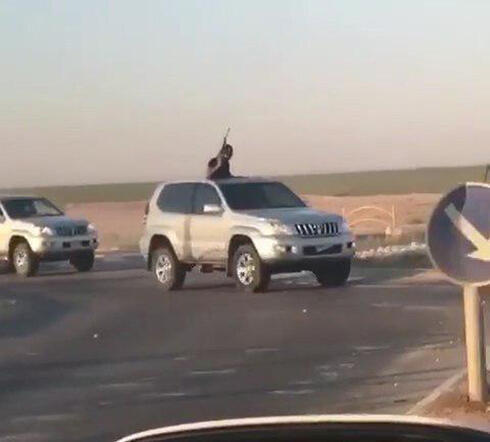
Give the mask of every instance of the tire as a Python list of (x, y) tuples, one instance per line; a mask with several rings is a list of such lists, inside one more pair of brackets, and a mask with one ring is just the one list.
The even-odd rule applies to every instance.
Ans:
[(233, 256), (232, 262), (233, 268), (233, 274), (237, 287), (241, 290), (247, 292), (257, 292), (266, 291), (270, 281), (270, 273), (265, 264), (261, 261), (259, 256), (253, 245), (249, 244), (245, 244), (237, 248)]
[(94, 251), (85, 251), (72, 255), (70, 258), (70, 263), (77, 271), (82, 272), (88, 272), (93, 268), (95, 257)]
[(344, 285), (347, 281), (349, 277), (351, 269), (351, 259), (344, 259), (342, 260), (329, 262), (324, 264), (313, 270), (313, 274), (314, 273), (317, 280), (322, 286), (327, 287), (338, 287)]
[(152, 271), (156, 279), (164, 291), (178, 290), (182, 287), (185, 279), (186, 273), (184, 266), (179, 261), (172, 249), (166, 245), (162, 247), (158, 248), (152, 252)]
[(37, 256), (33, 253), (28, 243), (23, 241), (16, 244), (12, 253), (12, 265), (15, 271), (19, 276), (26, 277), (34, 276), (37, 272), (39, 267), (39, 260)]
[(10, 257), (6, 260), (5, 268), (5, 272), (8, 273), (15, 273), (15, 265), (14, 267), (12, 256), (8, 256)]

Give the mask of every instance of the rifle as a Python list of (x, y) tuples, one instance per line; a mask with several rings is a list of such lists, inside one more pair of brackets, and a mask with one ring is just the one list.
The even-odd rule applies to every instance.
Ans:
[(221, 155), (224, 150), (224, 149), (227, 144), (227, 138), (229, 134), (230, 130), (230, 128), (228, 128), (223, 139), (222, 147), (221, 148), (216, 157), (211, 158), (211, 160), (209, 160), (206, 175), (208, 177), (212, 174), (213, 170), (215, 170), (221, 163), (222, 159)]
[(226, 132), (224, 137), (222, 147), (221, 149), (222, 151), (227, 144), (227, 138), (230, 132), (230, 128), (228, 128)]

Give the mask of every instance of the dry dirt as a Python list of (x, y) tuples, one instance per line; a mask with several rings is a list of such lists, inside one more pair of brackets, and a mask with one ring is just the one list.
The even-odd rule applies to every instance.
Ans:
[[(304, 197), (313, 207), (342, 214), (354, 225), (353, 229), (356, 234), (382, 234), (391, 221), (390, 216), (379, 210), (365, 210), (352, 214), (353, 210), (366, 206), (373, 206), (391, 213), (394, 209), (395, 217), (395, 226), (401, 228), (404, 232), (414, 230), (423, 230), (433, 207), (440, 197), (440, 194), (410, 194), (404, 195), (349, 196), (341, 197), (308, 195)], [(96, 225), (100, 233), (101, 249), (107, 250), (112, 248), (127, 249), (135, 249), (142, 231), (142, 225), (145, 201), (134, 201), (136, 202), (67, 204), (66, 211), (70, 216), (87, 218)], [(375, 221), (367, 221), (357, 224), (360, 219), (371, 219)]]
[[(440, 194), (408, 194), (406, 195), (385, 195), (363, 196), (346, 196), (342, 197), (306, 195), (305, 199), (314, 207), (342, 214), (346, 217), (356, 233), (382, 233), (391, 222), (391, 213), (394, 213), (394, 223), (396, 228), (400, 228), (405, 231), (417, 228), (423, 228), (427, 222), (433, 208), (440, 198)], [(357, 223), (367, 219), (372, 219), (373, 221)], [(358, 210), (363, 207), (367, 209)]]
[(477, 403), (473, 403), (468, 400), (467, 389), (467, 382), (465, 377), (449, 391), (445, 392), (433, 402), (428, 404), (423, 416), (446, 419), (454, 423), (469, 427), (486, 431), (490, 431), (490, 407), (486, 405)]
[(85, 218), (97, 226), (99, 234), (101, 250), (108, 250), (115, 248), (126, 250), (131, 250), (136, 248), (143, 229), (143, 220), (145, 201), (138, 201), (134, 202), (126, 202), (110, 203), (106, 202), (92, 203), (70, 204), (66, 206), (66, 211), (69, 216)]

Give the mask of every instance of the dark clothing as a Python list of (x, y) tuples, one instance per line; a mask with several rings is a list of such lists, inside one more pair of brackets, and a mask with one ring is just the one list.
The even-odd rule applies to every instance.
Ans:
[(217, 156), (212, 158), (208, 163), (206, 175), (207, 179), (215, 180), (216, 179), (224, 179), (232, 177), (230, 170), (230, 160), (233, 154), (233, 147), (226, 143), (226, 137), (225, 137), (222, 148), (220, 150)]
[(207, 178), (212, 180), (219, 179), (223, 179), (232, 177), (230, 170), (230, 163), (228, 159), (226, 159), (219, 155), (219, 156), (211, 159), (208, 163)]

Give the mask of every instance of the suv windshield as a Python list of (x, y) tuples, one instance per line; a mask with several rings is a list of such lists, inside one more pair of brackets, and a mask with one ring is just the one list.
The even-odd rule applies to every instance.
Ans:
[(15, 219), (34, 217), (57, 216), (62, 215), (62, 212), (46, 199), (42, 198), (20, 198), (16, 199), (7, 199), (3, 204), (6, 211), (10, 218)]
[(305, 207), (303, 201), (282, 183), (274, 182), (265, 182), (263, 183), (234, 183), (220, 184), (219, 186), (229, 206), (233, 210), (252, 210), (261, 209), (284, 208)]

